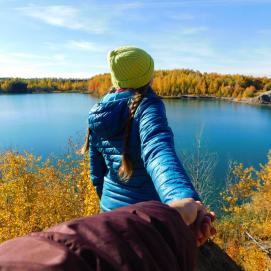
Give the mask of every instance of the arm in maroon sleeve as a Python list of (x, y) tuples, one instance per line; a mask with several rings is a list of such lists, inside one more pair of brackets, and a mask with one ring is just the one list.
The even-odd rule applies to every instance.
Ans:
[[(145, 202), (121, 208), (114, 211), (66, 222), (51, 228), (44, 232), (34, 233), (26, 237), (11, 240), (0, 245), (0, 267), (15, 267), (7, 270), (18, 270), (22, 264), (27, 270), (109, 270), (183, 270), (194, 270), (195, 265), (196, 243), (193, 233), (183, 221), (177, 211), (159, 202)], [(28, 269), (24, 265), (31, 264), (42, 267), (42, 269)]]

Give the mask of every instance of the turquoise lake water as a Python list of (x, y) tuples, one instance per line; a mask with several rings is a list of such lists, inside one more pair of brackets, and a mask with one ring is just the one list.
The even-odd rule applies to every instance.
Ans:
[[(215, 100), (173, 100), (164, 100), (166, 106), (169, 123), (173, 130), (175, 137), (175, 144), (178, 154), (183, 151), (191, 152), (195, 141), (195, 136), (202, 132), (202, 141), (205, 148), (210, 152), (216, 152), (218, 159), (218, 163), (215, 173), (219, 183), (224, 178), (228, 160), (232, 160), (255, 166), (266, 162), (268, 150), (271, 149), (271, 107), (246, 105)], [(69, 137), (81, 143), (87, 126), (87, 119), (89, 108), (98, 100), (86, 94), (27, 94), (23, 95), (0, 95), (0, 151), (11, 148), (19, 151), (26, 150), (46, 157), (50, 154), (64, 154)]]

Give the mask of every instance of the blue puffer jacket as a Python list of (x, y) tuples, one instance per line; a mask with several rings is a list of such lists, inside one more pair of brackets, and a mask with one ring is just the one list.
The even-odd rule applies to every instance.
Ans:
[(90, 142), (90, 161), (91, 179), (101, 199), (101, 210), (107, 211), (127, 205), (143, 201), (154, 200), (159, 200), (164, 203), (168, 203), (174, 200), (191, 197), (197, 200), (199, 199), (198, 194), (196, 193), (175, 152), (172, 132), (168, 125), (166, 117), (164, 104), (158, 96), (149, 88), (146, 95), (141, 102), (136, 111), (131, 128), (131, 135), (129, 143), (129, 149), (134, 171), (132, 176), (128, 182), (121, 181), (118, 176), (118, 172), (121, 162), (123, 150), (123, 135), (124, 129), (128, 116), (128, 108), (127, 104), (133, 95), (133, 91), (129, 91), (110, 93), (103, 97), (91, 110), (89, 116), (89, 128), (91, 129)]

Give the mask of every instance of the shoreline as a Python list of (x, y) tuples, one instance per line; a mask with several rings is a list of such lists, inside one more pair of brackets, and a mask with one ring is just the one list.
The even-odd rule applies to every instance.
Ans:
[[(253, 105), (267, 106), (271, 106), (271, 102), (267, 103), (262, 103), (257, 100), (260, 96), (249, 98), (244, 98), (240, 100), (240, 99), (228, 97), (221, 97), (206, 95), (207, 96), (201, 95), (180, 95), (176, 96), (158, 96), (162, 99), (187, 99), (214, 100), (220, 100), (228, 102), (240, 103), (244, 104)], [(78, 94), (87, 94), (97, 98), (99, 98), (91, 92), (87, 90), (75, 90), (65, 91), (56, 90), (52, 91), (30, 91), (22, 93), (17, 92), (11, 93), (0, 91), (0, 96), (3, 95), (13, 95), (34, 94), (62, 94), (60, 93), (67, 94), (73, 93)]]
[(32, 94), (52, 94), (67, 93), (67, 94), (71, 93), (88, 94), (92, 94), (88, 91), (82, 90), (71, 90), (63, 91), (59, 90), (47, 91), (42, 90), (40, 91), (34, 91), (18, 92), (10, 92), (0, 91), (0, 95), (15, 95)]
[(212, 100), (220, 100), (228, 102), (239, 103), (251, 105), (270, 106), (271, 106), (271, 102), (269, 103), (263, 103), (257, 102), (257, 98), (259, 97), (248, 98), (244, 98), (240, 100), (236, 98), (224, 97), (211, 96), (205, 95), (207, 96), (197, 95), (180, 95), (178, 96), (159, 96), (160, 98), (165, 99), (189, 99)]

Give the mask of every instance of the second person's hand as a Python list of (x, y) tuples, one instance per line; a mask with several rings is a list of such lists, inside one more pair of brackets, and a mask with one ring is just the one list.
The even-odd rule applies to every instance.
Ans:
[(187, 199), (182, 199), (174, 201), (168, 204), (171, 207), (177, 210), (181, 216), (184, 222), (194, 231), (196, 236), (197, 246), (201, 246), (203, 244), (212, 236), (217, 232), (212, 223), (215, 219), (215, 212), (208, 212), (206, 208), (200, 201), (196, 201), (192, 198), (185, 198)]

